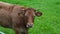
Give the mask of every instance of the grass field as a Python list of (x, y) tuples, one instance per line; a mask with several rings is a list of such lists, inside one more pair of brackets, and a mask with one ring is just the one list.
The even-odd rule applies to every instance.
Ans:
[[(60, 0), (0, 0), (1, 1), (10, 3), (20, 5), (27, 7), (30, 7), (35, 8), (40, 10), (38, 11), (40, 11), (44, 14), (40, 17), (35, 17), (35, 20), (34, 27), (29, 30), (29, 34), (60, 34)], [(15, 34), (13, 30), (11, 29), (0, 27), (0, 31), (1, 31), (7, 34)]]

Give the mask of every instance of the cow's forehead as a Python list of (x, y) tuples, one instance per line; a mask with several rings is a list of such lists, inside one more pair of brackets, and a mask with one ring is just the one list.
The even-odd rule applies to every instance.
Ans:
[(29, 8), (26, 10), (30, 10), (35, 11), (35, 9), (33, 8)]
[(27, 10), (25, 14), (27, 15), (25, 16), (35, 16), (35, 11), (31, 9), (29, 10)]

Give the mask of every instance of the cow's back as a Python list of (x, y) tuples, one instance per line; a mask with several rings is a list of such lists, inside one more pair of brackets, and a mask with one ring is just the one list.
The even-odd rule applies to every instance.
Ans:
[(12, 4), (7, 3), (3, 2), (0, 2), (0, 9), (4, 9), (8, 11), (11, 11), (14, 5)]
[(11, 7), (13, 5), (11, 4), (3, 2), (0, 2), (0, 7), (7, 8)]

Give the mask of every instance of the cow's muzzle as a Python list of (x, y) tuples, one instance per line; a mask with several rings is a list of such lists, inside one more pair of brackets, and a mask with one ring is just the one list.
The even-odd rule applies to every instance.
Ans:
[(31, 28), (33, 25), (33, 23), (27, 23), (26, 27), (29, 28)]

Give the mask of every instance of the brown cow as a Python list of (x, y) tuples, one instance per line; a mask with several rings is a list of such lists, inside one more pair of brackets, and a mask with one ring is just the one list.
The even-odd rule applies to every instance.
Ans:
[(24, 34), (28, 34), (28, 29), (32, 27), (34, 22), (34, 16), (41, 16), (43, 14), (40, 12), (36, 12), (36, 10), (32, 8), (28, 8), (20, 6), (10, 4), (2, 2), (0, 2), (0, 25), (6, 28), (11, 28), (15, 30), (16, 34), (21, 34), (19, 33)]

